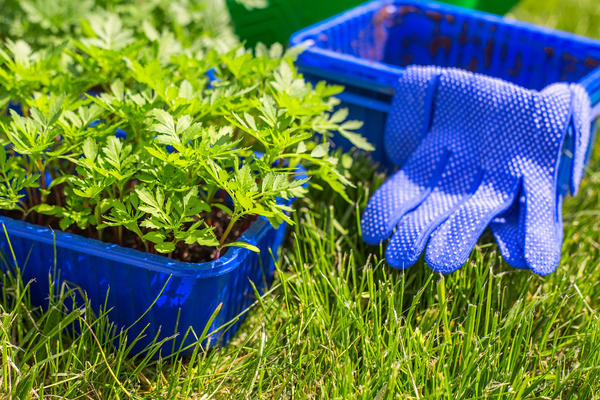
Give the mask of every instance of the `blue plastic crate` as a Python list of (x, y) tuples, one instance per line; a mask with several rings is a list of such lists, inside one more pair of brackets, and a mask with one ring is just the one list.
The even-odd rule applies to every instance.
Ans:
[[(600, 115), (600, 41), (594, 40), (485, 13), (433, 2), (385, 0), (368, 3), (300, 31), (291, 37), (290, 44), (307, 46), (297, 60), (298, 68), (308, 80), (344, 85), (346, 90), (338, 96), (342, 102), (341, 106), (350, 109), (350, 118), (365, 121), (361, 132), (376, 148), (371, 156), (386, 168), (394, 167), (385, 154), (383, 140), (384, 128), (393, 93), (393, 89), (406, 65), (431, 65), (460, 68), (500, 78), (531, 89), (539, 89), (556, 82), (578, 82), (586, 88), (594, 105), (594, 119)], [(566, 140), (561, 163), (562, 177), (568, 177), (571, 161), (569, 149), (570, 141)], [(336, 144), (350, 148), (350, 143), (338, 136)], [(563, 191), (568, 185), (568, 178), (560, 180)]]
[[(119, 328), (129, 328), (127, 335), (130, 340), (136, 338), (143, 330), (145, 336), (133, 346), (133, 353), (141, 351), (157, 336), (158, 340), (179, 334), (175, 341), (168, 341), (160, 351), (165, 355), (196, 342), (193, 334), (185, 335), (190, 326), (199, 337), (214, 311), (222, 303), (222, 308), (212, 323), (209, 332), (231, 321), (255, 301), (254, 290), (251, 283), (261, 292), (271, 283), (274, 271), (274, 259), (285, 235), (286, 224), (282, 223), (276, 230), (264, 217), (257, 218), (239, 240), (255, 244), (261, 251), (257, 253), (238, 247), (233, 247), (217, 260), (204, 263), (187, 263), (83, 237), (0, 216), (0, 223), (5, 226), (24, 281), (31, 282), (31, 299), (34, 304), (45, 305), (49, 294), (49, 280), (52, 275), (56, 283), (69, 282), (84, 290), (95, 310), (109, 309), (108, 317)], [(211, 344), (225, 344), (232, 336), (243, 319), (243, 314), (238, 321), (210, 338)], [(12, 256), (4, 232), (1, 233), (0, 246), (6, 260), (11, 264)]]

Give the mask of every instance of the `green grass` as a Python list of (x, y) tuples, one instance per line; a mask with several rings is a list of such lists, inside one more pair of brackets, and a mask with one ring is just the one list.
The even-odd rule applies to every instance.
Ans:
[[(89, 308), (77, 309), (67, 307), (74, 291), (62, 286), (46, 312), (31, 306), (26, 285), (14, 274), (2, 276), (0, 295), (0, 398), (61, 398), (80, 399), (139, 398), (158, 399), (259, 398), (464, 399), (557, 399), (600, 399), (600, 210), (600, 152), (598, 146), (579, 195), (565, 202), (565, 237), (562, 264), (555, 273), (545, 278), (505, 266), (492, 240), (482, 240), (463, 269), (448, 276), (435, 274), (421, 262), (405, 272), (390, 269), (383, 260), (382, 249), (365, 246), (359, 236), (358, 219), (368, 197), (384, 178), (363, 162), (353, 169), (358, 187), (352, 192), (353, 206), (329, 193), (315, 193), (296, 208), (295, 221), (279, 262), (277, 278), (271, 290), (261, 298), (232, 342), (227, 347), (205, 351), (199, 345), (191, 356), (156, 360), (131, 356), (124, 345), (117, 351), (111, 341), (114, 331), (104, 316), (95, 317)], [(516, 17), (600, 37), (600, 6), (596, 0), (547, 1), (527, 0), (511, 14)]]

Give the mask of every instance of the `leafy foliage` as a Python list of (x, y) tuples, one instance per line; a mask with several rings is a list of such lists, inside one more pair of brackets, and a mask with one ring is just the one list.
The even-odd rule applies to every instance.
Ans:
[[(113, 24), (105, 27), (117, 28), (115, 23), (121, 25), (118, 29), (108, 30), (102, 32), (109, 35), (123, 36), (129, 33), (136, 37), (145, 36), (159, 37), (168, 36), (190, 47), (207, 46), (223, 50), (236, 45), (238, 41), (233, 32), (229, 15), (224, 0), (146, 0), (142, 1), (104, 0), (62, 0), (58, 2), (49, 2), (45, 0), (1, 0), (1, 5), (5, 18), (0, 20), (0, 38), (23, 39), (36, 49), (58, 44), (65, 38), (77, 37), (89, 33), (90, 29), (97, 21), (116, 15), (120, 17), (120, 21), (113, 19)], [(254, 0), (238, 0), (238, 2), (261, 6)], [(96, 31), (103, 40), (107, 38)]]
[[(355, 132), (361, 123), (346, 120), (346, 110), (336, 110), (339, 87), (307, 84), (292, 66), (296, 48), (285, 52), (281, 46), (259, 47), (253, 52), (213, 34), (221, 28), (205, 23), (200, 33), (197, 21), (214, 21), (211, 9), (217, 2), (151, 1), (142, 5), (107, 1), (102, 12), (86, 2), (74, 3), (69, 12), (85, 19), (67, 18), (60, 23), (51, 18), (54, 11), (41, 2), (31, 0), (20, 3), (37, 37), (48, 30), (50, 45), (7, 38), (0, 50), (0, 140), (4, 148), (0, 154), (0, 206), (31, 222), (55, 224), (62, 229), (190, 261), (187, 250), (192, 247), (212, 246), (217, 257), (225, 246), (237, 245), (257, 250), (247, 243), (233, 242), (235, 225), (262, 215), (275, 226), (289, 220), (289, 199), (304, 196), (308, 179), (318, 187), (328, 186), (347, 199), (345, 188), (351, 184), (347, 170), (351, 164), (349, 157), (331, 149), (327, 139), (337, 132), (364, 150), (371, 146)], [(225, 221), (214, 220), (215, 212), (225, 213)], [(299, 164), (307, 171), (300, 175)]]

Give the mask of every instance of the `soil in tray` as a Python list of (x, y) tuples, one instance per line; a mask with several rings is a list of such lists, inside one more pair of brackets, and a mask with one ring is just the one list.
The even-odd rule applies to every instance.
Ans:
[[(196, 244), (190, 245), (181, 242), (171, 254), (161, 254), (172, 259), (186, 262), (197, 263), (211, 261), (223, 256), (228, 248), (224, 248), (220, 253), (215, 247), (201, 246)], [(136, 234), (123, 228), (121, 241), (118, 240), (116, 228), (105, 228), (103, 232), (102, 242), (116, 243), (121, 246), (146, 252), (144, 245)], [(55, 230), (60, 230), (57, 217), (32, 212), (24, 219), (22, 213), (17, 211), (0, 210), (0, 214), (11, 218), (51, 228)], [(230, 219), (229, 215), (220, 209), (216, 208), (202, 216), (206, 223), (213, 226), (216, 237), (220, 238), (228, 225)], [(254, 216), (241, 219), (236, 222), (226, 241), (227, 243), (236, 241), (258, 217)], [(81, 230), (75, 225), (73, 225), (65, 231), (98, 240), (98, 232), (92, 228)], [(155, 250), (152, 243), (148, 243), (149, 247), (149, 253), (158, 254)], [(52, 199), (48, 199), (47, 204), (53, 204)]]

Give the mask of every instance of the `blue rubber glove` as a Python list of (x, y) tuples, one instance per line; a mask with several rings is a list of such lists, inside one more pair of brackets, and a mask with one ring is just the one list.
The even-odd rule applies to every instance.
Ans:
[[(570, 165), (566, 165), (567, 172), (570, 168), (569, 187), (558, 188), (557, 199), (557, 213), (561, 213), (563, 199), (568, 190), (573, 195), (577, 194), (585, 163), (588, 157), (591, 128), (591, 115), (589, 98), (581, 86), (573, 85), (570, 87), (577, 93), (573, 98), (573, 112), (571, 122), (563, 151), (571, 152), (571, 160)], [(493, 220), (490, 226), (501, 253), (506, 262), (510, 265), (517, 268), (528, 268), (525, 259), (525, 252), (523, 248), (524, 236), (523, 226), (524, 210), (520, 205), (523, 201), (523, 196), (519, 195), (511, 207), (505, 212)], [(562, 236), (562, 219), (559, 219), (558, 234)], [(561, 163), (566, 162), (570, 157), (563, 157)]]
[[(516, 220), (498, 221), (498, 225), (510, 228), (496, 235), (512, 245), (524, 243), (518, 255), (525, 266), (540, 274), (551, 273), (559, 263), (562, 238), (561, 198), (557, 189), (557, 175), (560, 153), (567, 129), (579, 123), (575, 130), (589, 134), (589, 99), (583, 89), (576, 85), (558, 84), (550, 86), (541, 92), (530, 91), (503, 81), (457, 70), (444, 70), (433, 68), (409, 67), (398, 84), (385, 135), (386, 149), (392, 160), (403, 167), (378, 190), (370, 201), (362, 219), (363, 238), (373, 244), (383, 241), (397, 228), (385, 251), (388, 261), (393, 267), (404, 268), (415, 264), (427, 244), (426, 261), (433, 269), (443, 272), (453, 272), (466, 261), (479, 236), (495, 217), (509, 209), (509, 216), (518, 215)], [(581, 134), (575, 142), (572, 183), (575, 187), (579, 181), (587, 139), (586, 134)]]

